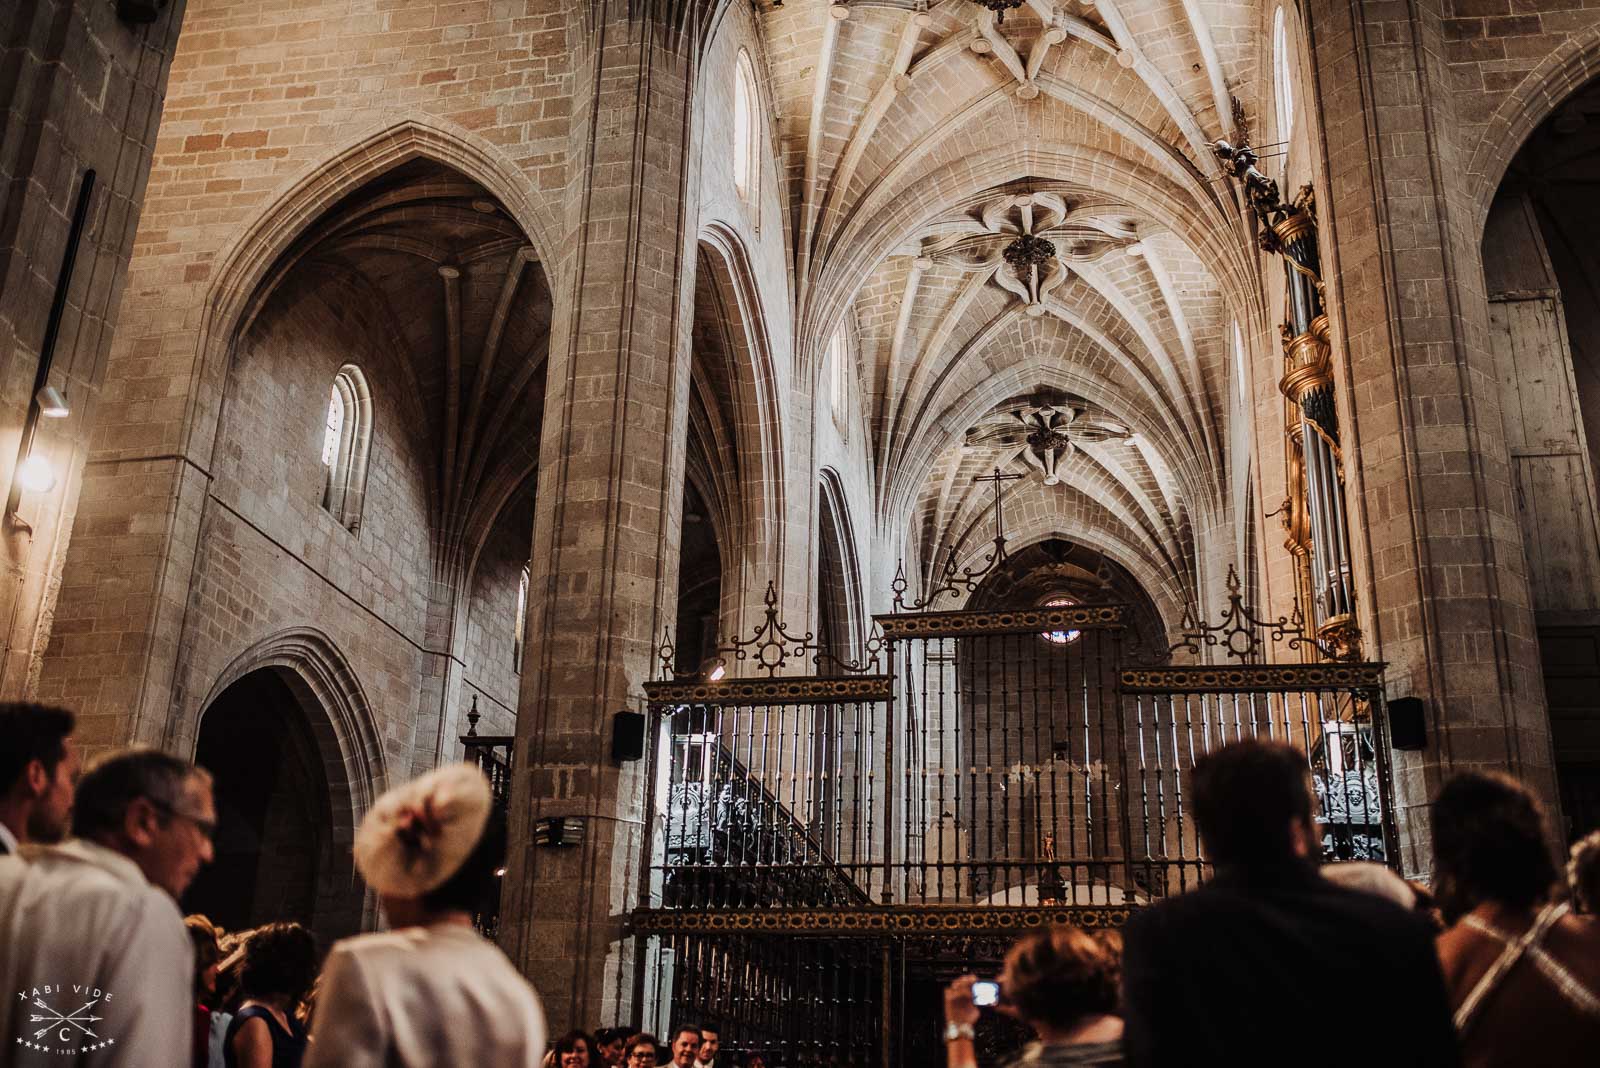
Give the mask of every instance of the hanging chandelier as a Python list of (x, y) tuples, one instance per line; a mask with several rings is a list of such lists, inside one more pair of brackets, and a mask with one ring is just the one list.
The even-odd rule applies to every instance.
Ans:
[(971, 0), (974, 2), (996, 14), (998, 23), (1003, 24), (1005, 13), (1009, 10), (1013, 10), (1021, 6), (1024, 0)]
[(1002, 251), (1003, 257), (1008, 264), (1020, 273), (1025, 272), (1030, 268), (1045, 266), (1056, 254), (1055, 245), (1047, 239), (1030, 234), (1024, 234), (1007, 245)]

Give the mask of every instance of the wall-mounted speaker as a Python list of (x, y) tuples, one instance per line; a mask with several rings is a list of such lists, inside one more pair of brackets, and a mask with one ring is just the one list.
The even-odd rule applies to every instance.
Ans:
[(1387, 704), (1390, 740), (1391, 747), (1396, 750), (1421, 750), (1426, 747), (1427, 733), (1424, 701), (1417, 697), (1405, 697), (1390, 700)]
[(641, 759), (645, 754), (646, 728), (646, 717), (643, 713), (620, 711), (614, 714), (611, 753), (613, 761), (620, 763)]

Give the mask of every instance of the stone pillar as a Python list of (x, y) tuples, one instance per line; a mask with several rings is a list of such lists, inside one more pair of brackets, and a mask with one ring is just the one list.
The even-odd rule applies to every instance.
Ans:
[[(502, 945), (539, 988), (554, 1034), (572, 1025), (611, 1025), (632, 1015), (635, 946), (623, 930), (640, 882), (641, 826), (646, 789), (643, 761), (616, 767), (609, 758), (611, 714), (638, 704), (664, 626), (673, 621), (680, 530), (697, 219), (686, 190), (696, 187), (690, 109), (695, 51), (687, 33), (673, 48), (658, 25), (629, 21), (627, 0), (597, 0), (591, 25), (574, 41), (573, 163), (566, 204), (569, 240), (552, 282), (555, 304), (534, 524), (527, 642), (518, 720), (510, 831), (512, 846), (502, 903)], [(533, 847), (532, 822), (543, 816), (583, 816), (586, 836), (578, 848)]]
[(1510, 770), (1553, 804), (1556, 798), (1548, 720), (1524, 558), (1497, 390), (1476, 226), (1464, 192), (1466, 164), (1443, 55), (1440, 0), (1404, 5), (1311, 0), (1306, 13), (1315, 96), (1320, 102), (1327, 170), (1318, 203), (1326, 233), (1325, 259), (1343, 423), (1353, 432), (1346, 446), (1353, 532), (1364, 532), (1368, 584), (1360, 591), (1367, 656), (1388, 661), (1389, 696), (1416, 695), (1426, 700), (1430, 731), (1425, 752), (1396, 755), (1403, 861), (1409, 872), (1427, 869), (1426, 803), (1442, 777), (1455, 768), (1478, 766)]
[[(55, 603), (112, 336), (186, 0), (174, 0), (151, 25), (120, 22), (115, 4), (96, 0), (30, 0), (5, 4), (0, 17), (0, 69), (7, 71), (0, 125), (0, 284), (0, 473), (10, 488), (77, 198), (87, 170), (95, 171), (95, 182), (58, 331), (49, 383), (66, 395), (70, 416), (40, 421), (32, 451), (50, 461), (57, 482), (50, 491), (21, 493), (16, 517), (6, 520), (0, 540), (0, 619), (5, 621), (5, 655), (0, 660), (0, 697), (15, 700), (35, 693)], [(56, 629), (57, 641), (85, 647), (97, 641), (85, 628), (64, 624)]]

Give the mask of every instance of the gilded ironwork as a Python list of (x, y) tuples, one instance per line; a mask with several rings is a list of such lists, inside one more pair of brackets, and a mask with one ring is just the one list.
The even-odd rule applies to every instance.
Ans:
[(1243, 602), (1240, 582), (1235, 568), (1230, 564), (1226, 582), (1229, 593), (1228, 606), (1216, 624), (1198, 618), (1192, 605), (1186, 606), (1180, 622), (1180, 640), (1169, 647), (1168, 655), (1183, 649), (1197, 656), (1205, 649), (1219, 649), (1227, 656), (1243, 663), (1259, 656), (1267, 641), (1284, 644), (1292, 650), (1305, 646), (1316, 647), (1316, 639), (1307, 632), (1299, 605), (1296, 603), (1290, 615), (1271, 620), (1259, 619)]
[(954, 552), (948, 556), (937, 585), (924, 598), (907, 600), (906, 596), (909, 586), (902, 562), (898, 567), (891, 588), (894, 594), (893, 606), (895, 612), (922, 612), (945, 594), (974, 593), (982, 580), (1003, 564), (1007, 558), (1003, 503), (1003, 487), (1005, 482), (1017, 480), (1025, 477), (1019, 474), (1006, 474), (997, 466), (991, 475), (978, 477), (975, 482), (990, 482), (994, 483), (996, 528), (992, 549), (979, 567), (958, 568)]
[(688, 704), (722, 706), (749, 705), (810, 704), (885, 701), (891, 699), (893, 692), (893, 677), (888, 675), (827, 676), (731, 678), (715, 682), (692, 680), (679, 680), (644, 683), (645, 693), (651, 705), (666, 708)]
[[(823, 645), (812, 630), (796, 637), (779, 618), (778, 597), (774, 582), (769, 581), (764, 597), (764, 619), (749, 637), (718, 645), (710, 658), (722, 669), (713, 675), (719, 681), (727, 671), (730, 661), (749, 664), (768, 679), (789, 665), (806, 664), (820, 672), (862, 674), (877, 670), (884, 639), (876, 631), (867, 639), (860, 660), (852, 660), (838, 655)], [(656, 653), (664, 679), (681, 686), (700, 686), (700, 681), (686, 681), (674, 671), (675, 651), (669, 634), (665, 633)]]
[(1123, 670), (1119, 675), (1122, 692), (1196, 693), (1207, 692), (1261, 693), (1339, 691), (1381, 691), (1384, 665), (1379, 662), (1325, 662), (1275, 665), (1267, 664), (1228, 666), (1188, 665)]
[(1125, 925), (1133, 909), (1119, 906), (987, 906), (975, 908), (929, 905), (862, 908), (703, 910), (638, 909), (632, 914), (631, 925), (636, 932), (662, 934), (771, 934), (840, 937), (922, 936), (961, 933), (1022, 933), (1065, 923), (1084, 928), (1113, 928)]
[(994, 611), (957, 611), (883, 615), (874, 617), (887, 639), (893, 641), (915, 638), (956, 637), (991, 634), (1069, 631), (1091, 628), (1121, 628), (1124, 624), (1126, 607), (1118, 604), (1074, 605)]

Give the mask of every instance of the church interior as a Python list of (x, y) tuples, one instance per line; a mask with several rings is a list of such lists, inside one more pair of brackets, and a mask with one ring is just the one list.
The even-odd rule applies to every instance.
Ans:
[(1600, 16), (1581, 0), (749, 0), (34, 0), (0, 11), (0, 398), (6, 478), (0, 695), (73, 708), (85, 751), (154, 745), (212, 770), (219, 818), (215, 858), (184, 901), (228, 928), (293, 917), (331, 940), (381, 923), (350, 861), (354, 828), (386, 787), (453, 760), (484, 767), (511, 827), (500, 901), (479, 923), (536, 984), (553, 1027), (600, 1018), (662, 1028), (685, 1013), (722, 1025), (724, 1047), (786, 1049), (794, 1063), (913, 1064), (942, 1054), (908, 1029), (964, 960), (996, 958), (1019, 930), (1055, 919), (1106, 927), (1206, 876), (1184, 791), (1196, 755), (1236, 737), (1270, 735), (1306, 753), (1326, 852), (1426, 874), (1429, 794), (1454, 768), (1506, 769), (1534, 788), (1574, 839), (1600, 822)]

